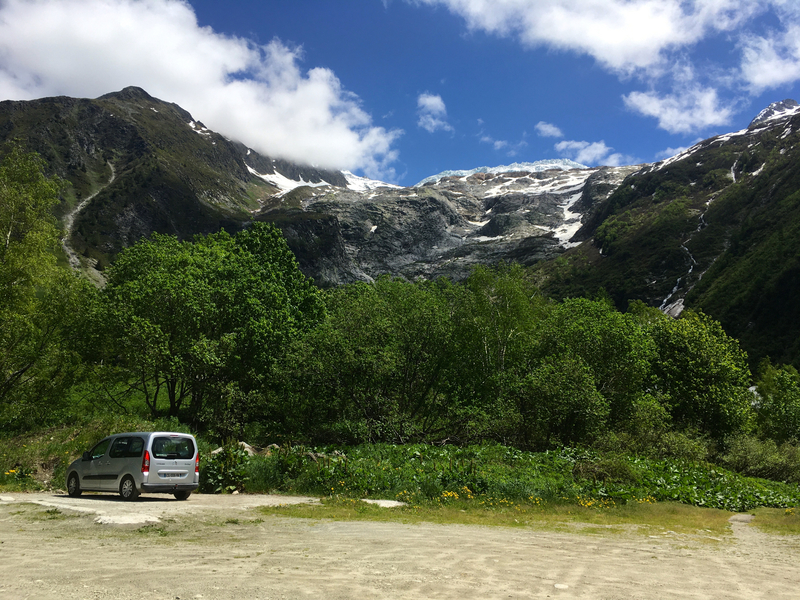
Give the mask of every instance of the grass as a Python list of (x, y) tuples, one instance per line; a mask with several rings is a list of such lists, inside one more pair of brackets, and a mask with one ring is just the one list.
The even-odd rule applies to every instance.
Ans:
[(730, 533), (728, 524), (729, 512), (721, 510), (695, 507), (674, 503), (641, 502), (603, 508), (570, 504), (496, 502), (492, 503), (478, 500), (459, 501), (449, 504), (410, 505), (394, 508), (384, 508), (352, 498), (332, 497), (323, 499), (320, 504), (308, 504), (261, 507), (257, 510), (264, 515), (324, 520), (398, 522), (411, 524), (424, 523), (517, 527), (607, 535), (616, 533), (661, 534), (667, 532), (686, 535), (724, 536)]
[(752, 524), (765, 532), (784, 535), (800, 535), (800, 509), (792, 508), (781, 509), (767, 508), (760, 508), (753, 511), (755, 518)]

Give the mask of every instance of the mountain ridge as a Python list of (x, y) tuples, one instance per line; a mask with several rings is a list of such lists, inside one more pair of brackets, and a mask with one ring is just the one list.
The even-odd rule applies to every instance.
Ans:
[(607, 295), (623, 310), (635, 299), (677, 316), (685, 307), (703, 310), (720, 321), (729, 333), (740, 339), (755, 362), (765, 356), (800, 366), (800, 254), (800, 157), (800, 108), (794, 100), (777, 101), (759, 113), (747, 129), (712, 137), (660, 162), (622, 167), (587, 167), (562, 161), (542, 161), (442, 173), (410, 187), (395, 186), (342, 172), (324, 171), (261, 155), (208, 129), (180, 106), (159, 100), (139, 88), (132, 87), (91, 100), (60, 97), (23, 102), (0, 102), (0, 139), (16, 138), (44, 158), (52, 171), (70, 182), (57, 212), (62, 218), (92, 196), (82, 210), (75, 212), (70, 245), (83, 268), (108, 266), (117, 252), (155, 231), (184, 238), (225, 228), (233, 233), (255, 220), (275, 223), (283, 232), (304, 273), (323, 288), (388, 275), (411, 279), (444, 276), (457, 280), (466, 277), (475, 265), (514, 261), (528, 267), (543, 291), (554, 297)]

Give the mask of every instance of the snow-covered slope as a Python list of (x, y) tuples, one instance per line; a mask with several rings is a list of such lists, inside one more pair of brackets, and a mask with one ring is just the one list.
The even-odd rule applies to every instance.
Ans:
[(469, 170), (448, 170), (424, 179), (414, 186), (417, 187), (433, 182), (439, 181), (441, 178), (454, 176), (461, 177), (466, 177), (479, 173), (492, 173), (496, 174), (500, 173), (517, 172), (540, 172), (555, 169), (565, 170), (580, 169), (586, 169), (586, 166), (568, 159), (554, 159), (531, 162), (513, 163), (510, 165), (491, 167), (481, 167)]
[(302, 186), (317, 187), (330, 186), (330, 184), (324, 180), (316, 183), (303, 181), (302, 175), (298, 180), (291, 179), (283, 175), (276, 170), (270, 174), (262, 174), (257, 171), (245, 163), (245, 166), (251, 174), (278, 188), (280, 191), (277, 196), (281, 196), (292, 190)]
[(341, 171), (347, 180), (348, 188), (353, 191), (367, 191), (379, 188), (391, 188), (398, 189), (402, 186), (387, 183), (380, 181), (358, 176), (348, 171)]
[(751, 129), (769, 121), (792, 116), (800, 112), (800, 106), (794, 99), (787, 99), (783, 101), (773, 103), (760, 112), (750, 124), (748, 128)]

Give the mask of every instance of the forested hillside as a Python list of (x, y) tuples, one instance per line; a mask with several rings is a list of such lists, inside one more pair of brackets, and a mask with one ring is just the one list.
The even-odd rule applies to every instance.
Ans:
[(795, 104), (788, 101), (782, 117), (756, 121), (746, 130), (706, 140), (671, 159), (647, 167), (625, 180), (604, 204), (596, 206), (579, 233), (589, 240), (553, 262), (538, 265), (538, 280), (545, 291), (556, 297), (592, 295), (604, 289), (622, 311), (631, 300), (640, 300), (678, 315), (684, 306), (709, 313), (747, 349), (753, 368), (763, 358), (800, 367), (800, 278), (797, 250), (800, 246), (800, 117)]

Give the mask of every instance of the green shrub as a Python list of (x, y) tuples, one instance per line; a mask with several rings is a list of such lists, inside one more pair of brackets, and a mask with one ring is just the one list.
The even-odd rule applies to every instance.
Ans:
[(249, 454), (238, 445), (225, 444), (218, 453), (209, 455), (203, 462), (200, 473), (200, 491), (207, 493), (227, 493), (243, 490), (248, 479), (247, 468), (249, 460)]
[(572, 473), (577, 480), (587, 480), (620, 483), (637, 483), (641, 481), (640, 469), (625, 456), (611, 454), (599, 456), (593, 459), (585, 459), (577, 461), (573, 466)]
[[(253, 458), (248, 467), (254, 481), (250, 491), (272, 489), (287, 492), (351, 498), (373, 497), (404, 500), (415, 503), (438, 503), (443, 498), (473, 498), (480, 501), (528, 502), (534, 500), (568, 504), (589, 498), (621, 504), (647, 497), (660, 501), (670, 501), (735, 511), (749, 510), (758, 506), (787, 507), (800, 505), (798, 486), (746, 477), (707, 463), (676, 459), (637, 458), (620, 454), (570, 448), (536, 453), (493, 444), (462, 447), (450, 446), (373, 444), (344, 448), (328, 448), (284, 447), (270, 456)], [(685, 436), (680, 442), (693, 446), (699, 443)]]
[(800, 483), (800, 447), (790, 443), (777, 444), (772, 440), (763, 440), (750, 436), (742, 435), (728, 441), (727, 450), (720, 458), (723, 465), (735, 471), (750, 476), (794, 483)]

